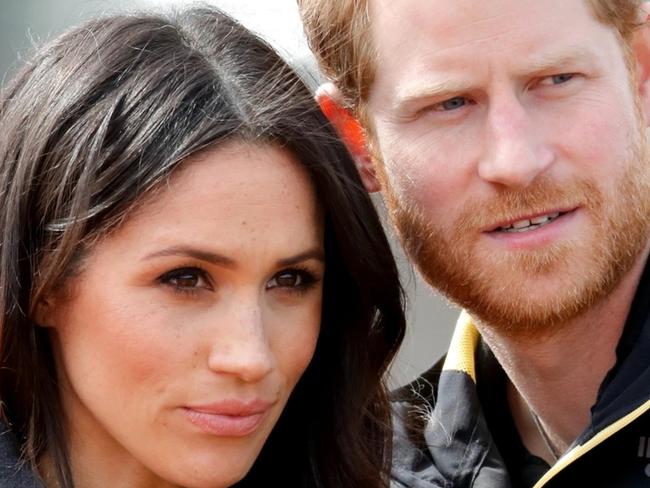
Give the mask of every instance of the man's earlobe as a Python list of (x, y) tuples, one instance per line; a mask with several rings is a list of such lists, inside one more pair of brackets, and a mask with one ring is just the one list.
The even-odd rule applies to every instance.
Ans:
[(646, 126), (650, 126), (650, 4), (644, 2), (640, 10), (640, 25), (634, 35), (631, 48), (632, 47), (634, 58), (636, 62), (636, 74), (638, 86), (637, 87), (645, 120)]
[(320, 86), (316, 93), (315, 97), (322, 111), (335, 128), (347, 147), (354, 160), (365, 188), (370, 192), (375, 192), (381, 189), (375, 173), (375, 169), (369, 153), (363, 128), (355, 117), (342, 105), (340, 93), (336, 87), (330, 82)]

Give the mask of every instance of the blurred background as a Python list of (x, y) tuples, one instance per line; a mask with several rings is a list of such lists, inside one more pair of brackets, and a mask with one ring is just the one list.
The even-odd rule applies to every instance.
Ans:
[[(32, 47), (91, 16), (125, 10), (156, 9), (166, 10), (191, 4), (191, 0), (55, 0), (0, 0), (0, 80), (4, 83), (28, 57)], [(458, 312), (427, 287), (408, 264), (396, 243), (394, 247), (399, 262), (403, 284), (407, 293), (409, 328), (405, 342), (391, 371), (391, 381), (394, 386), (404, 384), (432, 365), (446, 350)], [(213, 0), (202, 3), (215, 5), (230, 13), (251, 29), (264, 37), (274, 45), (287, 60), (307, 73), (308, 82), (315, 86), (319, 79), (313, 58), (310, 54), (303, 35), (295, 0)], [(396, 242), (390, 228), (386, 226), (392, 242)], [(380, 199), (376, 197), (375, 201), (384, 215)]]

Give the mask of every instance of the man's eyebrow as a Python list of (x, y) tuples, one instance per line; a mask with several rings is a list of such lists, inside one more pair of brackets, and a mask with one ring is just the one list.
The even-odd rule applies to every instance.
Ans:
[(468, 92), (471, 88), (469, 84), (459, 83), (449, 80), (440, 80), (416, 84), (409, 86), (402, 90), (398, 90), (393, 107), (394, 112), (399, 113), (403, 111), (408, 111), (410, 105), (425, 99), (438, 98), (444, 98), (445, 95)]
[(547, 72), (556, 69), (560, 69), (567, 66), (572, 66), (579, 63), (580, 64), (590, 63), (599, 61), (599, 56), (591, 48), (584, 46), (577, 46), (573, 48), (565, 49), (561, 52), (549, 52), (531, 55), (527, 60), (522, 71), (523, 75)]
[[(411, 104), (416, 104), (423, 100), (438, 98), (444, 99), (446, 97), (469, 92), (474, 87), (466, 82), (449, 79), (439, 79), (414, 84), (397, 91), (392, 108), (394, 113), (408, 112)], [(577, 45), (575, 48), (566, 49), (561, 52), (548, 52), (530, 56), (520, 70), (519, 76), (532, 76), (536, 74), (548, 72), (565, 67), (581, 64), (598, 62), (599, 58), (592, 48)]]

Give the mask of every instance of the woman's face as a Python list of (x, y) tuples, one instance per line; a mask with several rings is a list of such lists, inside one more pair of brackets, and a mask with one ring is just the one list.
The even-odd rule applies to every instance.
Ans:
[(71, 429), (71, 453), (75, 478), (110, 486), (158, 486), (219, 487), (232, 485), (248, 472), (287, 402), (290, 393), (312, 358), (319, 332), (324, 268), (323, 223), (307, 173), (283, 149), (231, 142), (188, 163), (118, 229), (92, 247), (79, 272), (61, 294), (49, 298), (41, 308), (41, 323), (51, 327), (64, 407)]

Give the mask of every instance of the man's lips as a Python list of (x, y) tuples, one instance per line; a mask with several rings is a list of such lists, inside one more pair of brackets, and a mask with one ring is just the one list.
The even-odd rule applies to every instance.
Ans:
[(579, 207), (564, 207), (547, 211), (532, 213), (501, 221), (496, 224), (492, 224), (481, 231), (485, 233), (499, 232), (510, 233), (523, 232), (529, 230), (533, 230), (552, 222), (558, 218), (568, 213), (575, 211)]
[(245, 401), (233, 400), (227, 400), (214, 403), (186, 406), (182, 408), (190, 422), (205, 432), (216, 436), (227, 437), (243, 437), (255, 431), (266, 417), (274, 403), (264, 400)]

